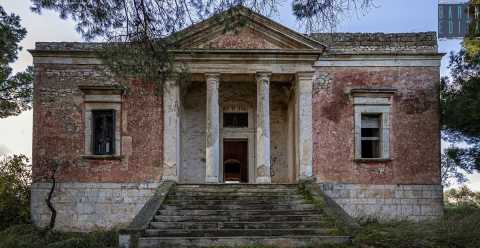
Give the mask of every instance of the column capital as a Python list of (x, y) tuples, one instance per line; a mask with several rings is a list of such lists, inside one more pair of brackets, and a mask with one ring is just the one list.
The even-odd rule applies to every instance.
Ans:
[(272, 72), (271, 74), (271, 72), (259, 71), (260, 72), (256, 72), (256, 78), (257, 82), (259, 80), (270, 80)]
[(219, 80), (221, 75), (220, 73), (205, 73), (205, 76), (206, 80)]
[(304, 80), (312, 80), (314, 75), (314, 71), (303, 71), (301, 72), (297, 72), (296, 75), (297, 80), (303, 81)]

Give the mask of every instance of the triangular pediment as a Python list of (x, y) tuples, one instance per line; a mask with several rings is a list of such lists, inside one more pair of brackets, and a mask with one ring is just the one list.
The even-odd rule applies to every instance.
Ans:
[(236, 7), (224, 12), (216, 15), (200, 23), (193, 25), (178, 33), (176, 43), (178, 48), (183, 49), (303, 49), (313, 49), (324, 50), (325, 46), (317, 41), (298, 33), (244, 7)]

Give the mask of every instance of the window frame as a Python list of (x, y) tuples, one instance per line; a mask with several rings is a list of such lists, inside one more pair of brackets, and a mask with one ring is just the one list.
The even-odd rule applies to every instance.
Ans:
[[(91, 136), (92, 134), (91, 143), (91, 154), (94, 155), (115, 155), (116, 151), (116, 139), (115, 135), (116, 129), (116, 113), (115, 109), (94, 109), (90, 111), (92, 116), (91, 121), (92, 121), (91, 125), (92, 129)], [(110, 135), (112, 139), (111, 144), (111, 151), (107, 153), (97, 153), (96, 144), (97, 144), (96, 135), (95, 115), (98, 114), (102, 113), (106, 113), (109, 112), (112, 116), (111, 132), (112, 132)]]
[[(387, 160), (391, 159), (390, 154), (390, 123), (391, 101), (390, 96), (380, 95), (382, 96), (354, 96), (354, 123), (355, 127), (354, 134), (355, 153), (354, 156), (355, 160)], [(377, 158), (368, 158), (362, 157), (362, 137), (361, 133), (362, 127), (362, 116), (367, 114), (376, 115), (380, 115), (380, 132), (379, 136), (380, 140), (380, 156)]]
[[(123, 146), (125, 145), (122, 135), (122, 127), (123, 121), (122, 108), (123, 88), (117, 85), (79, 85), (79, 89), (83, 92), (83, 121), (84, 143), (84, 148), (83, 153), (81, 156), (82, 159), (121, 160), (125, 156), (131, 155), (131, 151), (127, 151), (124, 155)], [(110, 154), (101, 155), (95, 154), (94, 146), (93, 121), (93, 112), (98, 110), (109, 110), (113, 111), (113, 129), (114, 134), (112, 142), (112, 153)], [(128, 138), (126, 142), (130, 142)]]
[[(360, 141), (360, 152), (362, 159), (377, 159), (382, 158), (382, 149), (383, 145), (382, 130), (382, 113), (361, 113), (361, 120)], [(364, 128), (363, 125), (363, 117), (366, 116), (376, 116), (378, 119), (378, 137), (368, 136), (368, 137), (363, 135), (362, 132)], [(363, 155), (364, 151), (363, 142), (366, 141), (378, 141), (379, 143), (378, 152), (379, 156), (377, 157), (364, 157)]]
[[(225, 128), (236, 128), (234, 129), (243, 128), (248, 128), (250, 125), (249, 117), (250, 119), (250, 117), (248, 112), (223, 112), (222, 115), (223, 122), (222, 123), (222, 127)], [(247, 125), (245, 126), (239, 126), (241, 125), (235, 126), (227, 126), (226, 123), (225, 119), (226, 115), (246, 115), (246, 119)]]

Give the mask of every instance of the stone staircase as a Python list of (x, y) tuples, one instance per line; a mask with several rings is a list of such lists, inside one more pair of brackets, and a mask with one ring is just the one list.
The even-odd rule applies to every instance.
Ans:
[(340, 230), (335, 225), (335, 218), (326, 215), (324, 211), (307, 202), (297, 190), (296, 185), (276, 184), (268, 185), (238, 184), (224, 185), (177, 185), (172, 188), (162, 205), (157, 211), (147, 228), (138, 239), (138, 247), (144, 248), (151, 247), (219, 247), (264, 246), (273, 247), (299, 247), (314, 246), (326, 243), (342, 243), (350, 241), (350, 237), (342, 235)]

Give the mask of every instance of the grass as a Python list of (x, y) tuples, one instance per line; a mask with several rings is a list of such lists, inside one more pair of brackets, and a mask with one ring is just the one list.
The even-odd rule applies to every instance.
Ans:
[[(480, 248), (480, 208), (464, 206), (465, 207), (447, 207), (442, 219), (417, 223), (408, 221), (397, 221), (383, 222), (373, 219), (360, 220), (361, 228), (354, 236), (351, 244), (343, 245), (326, 245), (312, 248), (431, 248)], [(100, 248), (117, 247), (117, 232), (113, 231), (101, 232), (93, 232), (88, 234), (78, 233), (65, 233), (41, 230), (30, 225), (17, 225), (0, 232), (0, 248), (90, 248)], [(266, 248), (269, 246), (249, 246), (241, 248)]]
[(0, 248), (109, 248), (118, 247), (117, 240), (118, 234), (114, 231), (104, 231), (92, 232), (87, 234), (83, 233), (65, 233), (53, 231), (48, 231), (34, 227), (33, 225), (29, 225), (19, 225), (13, 226), (1, 232), (0, 233)]
[(391, 247), (402, 248), (452, 248), (456, 247), (461, 248), (470, 248), (480, 247), (480, 208), (470, 207), (449, 207), (445, 209), (445, 213), (442, 219), (417, 223), (408, 221), (402, 221), (380, 222), (376, 220), (364, 220), (360, 222), (362, 227), (358, 233), (354, 236), (353, 243), (350, 247), (374, 247), (387, 248)]

